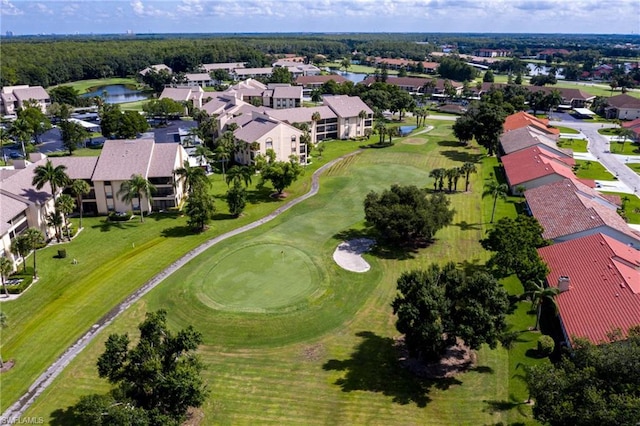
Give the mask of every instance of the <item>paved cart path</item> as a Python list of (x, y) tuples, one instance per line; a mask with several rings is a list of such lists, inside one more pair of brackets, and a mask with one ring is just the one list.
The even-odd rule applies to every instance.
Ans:
[(317, 194), (319, 190), (319, 178), (322, 173), (335, 164), (348, 157), (359, 154), (361, 149), (333, 160), (321, 167), (313, 173), (311, 187), (309, 191), (303, 195), (286, 203), (268, 215), (258, 220), (208, 240), (184, 255), (153, 277), (137, 290), (116, 306), (104, 316), (79, 338), (52, 364), (35, 380), (26, 393), (4, 412), (0, 418), (0, 424), (11, 424), (19, 420), (24, 413), (36, 399), (54, 380), (65, 368), (94, 338), (97, 334), (103, 330), (132, 305), (176, 271), (202, 253), (220, 242), (245, 232), (256, 228), (272, 220), (299, 203)]

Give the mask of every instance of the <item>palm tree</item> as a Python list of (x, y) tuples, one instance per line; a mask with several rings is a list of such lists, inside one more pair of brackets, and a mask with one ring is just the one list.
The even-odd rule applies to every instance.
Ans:
[(31, 227), (26, 230), (23, 234), (29, 245), (29, 249), (33, 251), (33, 280), (37, 279), (37, 268), (36, 257), (37, 249), (43, 246), (45, 243), (44, 235), (39, 229)]
[(71, 190), (76, 197), (77, 207), (78, 205), (80, 215), (79, 228), (80, 229), (82, 228), (83, 212), (83, 196), (88, 194), (91, 189), (88, 183), (81, 179), (77, 179), (72, 182), (71, 186)]
[(75, 208), (75, 202), (72, 197), (66, 194), (61, 194), (56, 201), (55, 204), (56, 209), (62, 213), (67, 236), (68, 240), (71, 241), (71, 236), (69, 227), (68, 222), (68, 216)]
[(382, 120), (377, 120), (374, 127), (376, 131), (380, 136), (380, 138), (379, 143), (383, 144), (385, 136), (387, 132), (387, 128), (386, 123)]
[(493, 205), (491, 218), (490, 223), (494, 222), (495, 211), (498, 198), (506, 199), (508, 192), (509, 188), (507, 184), (501, 183), (495, 180), (492, 180), (485, 186), (485, 190), (483, 196), (493, 196)]
[(7, 288), (6, 281), (7, 278), (13, 270), (13, 265), (11, 261), (7, 258), (3, 256), (4, 257), (0, 257), (0, 274), (5, 295), (9, 298), (9, 293)]
[(221, 144), (215, 150), (215, 154), (218, 160), (221, 164), (223, 179), (225, 176), (225, 164), (230, 158), (231, 157), (230, 152), (225, 146)]
[(237, 183), (243, 182), (247, 188), (252, 181), (253, 172), (252, 168), (247, 166), (239, 166), (235, 165), (227, 171), (227, 174), (225, 180), (228, 186), (229, 186), (231, 182)]
[(17, 236), (12, 240), (11, 245), (11, 252), (20, 256), (22, 260), (23, 268), (23, 272), (26, 272), (26, 262), (25, 257), (28, 253), (30, 249), (29, 248), (29, 243), (23, 234)]
[(60, 165), (54, 167), (51, 161), (49, 160), (43, 165), (37, 166), (34, 170), (34, 176), (31, 183), (39, 190), (47, 183), (49, 183), (54, 201), (57, 199), (57, 189), (66, 186), (70, 180), (66, 172), (66, 166)]
[(311, 93), (311, 101), (315, 103), (316, 105), (322, 101), (322, 93), (319, 89), (315, 88), (317, 89), (313, 89)]
[(52, 212), (46, 215), (46, 223), (48, 227), (53, 227), (55, 231), (56, 239), (58, 243), (61, 241), (61, 232), (60, 230), (64, 222), (62, 215), (60, 211), (56, 209)]
[(528, 282), (528, 287), (532, 288), (527, 293), (533, 304), (533, 308), (537, 310), (536, 319), (534, 330), (538, 330), (541, 314), (542, 306), (545, 301), (552, 303), (555, 312), (558, 313), (558, 307), (556, 299), (557, 295), (560, 294), (560, 289), (556, 287), (545, 287), (543, 283), (539, 282)]
[(445, 169), (443, 168), (438, 168), (430, 171), (429, 176), (430, 177), (434, 178), (434, 192), (438, 190), (437, 188), (439, 183), (440, 191), (442, 191), (443, 184), (443, 180), (445, 176)]
[(191, 194), (196, 188), (201, 187), (206, 187), (210, 185), (210, 182), (207, 178), (205, 173), (203, 169), (199, 167), (191, 167), (187, 159), (183, 162), (183, 167), (176, 170), (176, 174), (181, 177), (184, 181), (184, 192)]
[(2, 155), (2, 159), (6, 164), (6, 157), (4, 149), (4, 146), (10, 143), (11, 141), (9, 132), (3, 128), (0, 128), (0, 154)]
[(213, 156), (213, 152), (205, 145), (198, 145), (195, 150), (195, 154), (198, 159), (198, 163), (201, 167), (202, 166), (209, 162), (209, 159)]
[(457, 185), (460, 178), (464, 173), (461, 168), (457, 167), (456, 166), (453, 170), (452, 175), (453, 173), (453, 186), (454, 191), (457, 191)]
[(141, 224), (144, 221), (144, 215), (142, 203), (143, 196), (148, 200), (150, 200), (152, 195), (156, 190), (155, 186), (149, 182), (149, 180), (138, 174), (133, 174), (130, 179), (122, 183), (118, 194), (123, 202), (130, 202), (133, 210), (133, 201), (136, 197), (139, 203)]
[(343, 58), (341, 61), (340, 65), (343, 70), (344, 68), (345, 74), (351, 66), (351, 60), (348, 58)]
[(23, 118), (17, 118), (13, 123), (11, 127), (10, 132), (14, 138), (18, 140), (21, 144), (22, 149), (24, 158), (27, 159), (27, 155), (26, 144), (29, 143), (31, 136), (31, 129), (28, 122)]
[(445, 172), (445, 176), (447, 179), (448, 192), (452, 192), (453, 186), (453, 182), (457, 173), (457, 168), (453, 167), (455, 168), (446, 169)]
[(321, 116), (319, 112), (317, 111), (312, 114), (311, 119), (315, 127), (316, 124), (317, 126), (317, 122), (321, 120)]
[(465, 175), (465, 192), (467, 192), (468, 191), (470, 174), (475, 173), (477, 173), (476, 165), (470, 162), (466, 162), (462, 165), (461, 169), (462, 171)]

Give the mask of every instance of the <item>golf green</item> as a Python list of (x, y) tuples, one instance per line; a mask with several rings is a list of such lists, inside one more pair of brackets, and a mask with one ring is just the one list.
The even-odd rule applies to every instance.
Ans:
[(210, 267), (196, 283), (196, 293), (200, 302), (213, 309), (228, 311), (263, 312), (279, 310), (306, 300), (319, 289), (320, 275), (313, 262), (303, 251), (288, 245), (265, 243), (241, 248), (231, 253)]

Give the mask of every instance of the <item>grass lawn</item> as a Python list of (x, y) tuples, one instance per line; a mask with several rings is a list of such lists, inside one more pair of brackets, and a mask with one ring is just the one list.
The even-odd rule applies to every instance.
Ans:
[(640, 224), (640, 198), (633, 194), (610, 192), (606, 192), (606, 194), (618, 195), (621, 199), (623, 203), (624, 216), (627, 222), (633, 224)]
[(596, 161), (582, 160), (576, 160), (576, 165), (574, 171), (577, 177), (582, 179), (605, 180), (615, 180), (616, 178), (609, 172), (606, 169), (603, 165)]
[[(483, 184), (497, 167), (496, 158), (484, 159), (476, 146), (462, 147), (446, 131), (452, 124), (440, 122), (432, 132), (412, 137), (426, 139), (425, 144), (403, 144), (398, 137), (394, 146), (382, 149), (368, 149), (331, 167), (322, 178), (320, 193), (259, 228), (220, 243), (178, 271), (121, 316), (80, 354), (25, 415), (38, 415), (62, 425), (70, 422), (66, 408), (75, 403), (80, 395), (108, 390), (107, 382), (97, 378), (95, 363), (109, 332), (129, 332), (133, 337), (145, 311), (166, 308), (173, 329), (192, 324), (204, 334), (204, 343), (199, 352), (207, 368), (204, 375), (212, 394), (202, 407), (207, 424), (487, 424), (519, 422), (532, 425), (530, 406), (522, 404), (528, 395), (517, 375), (522, 375), (519, 365), (534, 362), (525, 355), (537, 338), (526, 328), (535, 321), (523, 301), (508, 319), (514, 330), (523, 331), (512, 350), (482, 348), (478, 353), (478, 367), (454, 379), (441, 381), (418, 380), (397, 365), (393, 339), (398, 336), (390, 306), (396, 292), (395, 283), (401, 272), (434, 262), (455, 261), (462, 267), (475, 268), (488, 258), (477, 241), (485, 234), (492, 200), (481, 198)], [(395, 182), (433, 188), (428, 173), (432, 168), (460, 165), (466, 161), (475, 161), (479, 172), (471, 176), (470, 193), (457, 192), (448, 196), (457, 211), (453, 225), (439, 232), (429, 248), (403, 253), (373, 252), (364, 256), (373, 268), (365, 274), (345, 272), (333, 262), (331, 255), (342, 239), (363, 235), (363, 199), (370, 190), (380, 190)], [(107, 253), (114, 258), (105, 269), (95, 262), (97, 277), (88, 282), (80, 276), (60, 298), (70, 300), (83, 285), (125, 295), (148, 276), (191, 246), (225, 229), (252, 221), (281, 203), (273, 202), (254, 205), (240, 221), (218, 220), (208, 235), (195, 236), (184, 233), (184, 218), (153, 219), (109, 228), (93, 218), (95, 224), (67, 246), (69, 254), (85, 253), (79, 265), (61, 265), (61, 269), (73, 269), (92, 261), (92, 253)], [(77, 303), (67, 308), (60, 302), (47, 315), (66, 309), (68, 313), (49, 329), (44, 318), (27, 303), (12, 306), (16, 327), (3, 349), (4, 357), (20, 359), (15, 373), (29, 368), (28, 354), (14, 341), (36, 339), (35, 333), (21, 326), (23, 321), (42, 327), (41, 335), (52, 336), (57, 329), (88, 328), (84, 317), (97, 316), (95, 309), (110, 307), (117, 296), (97, 294), (90, 309), (80, 309)], [(314, 168), (361, 143), (327, 142), (323, 158), (314, 158)], [(496, 215), (514, 215), (522, 199), (518, 197), (499, 202)], [(504, 284), (512, 295), (522, 292), (518, 282), (509, 281)], [(307, 190), (307, 178), (289, 191), (294, 196)], [(79, 245), (83, 238), (100, 246), (86, 252)], [(135, 235), (149, 239), (145, 247), (131, 245)], [(227, 186), (218, 178), (212, 191), (219, 195)], [(33, 290), (32, 298), (45, 297), (34, 290), (46, 287), (41, 280)], [(28, 385), (33, 378), (22, 375), (20, 384)], [(73, 323), (60, 323), (76, 312)], [(41, 308), (57, 302), (48, 298)], [(39, 267), (44, 275), (51, 265)], [(226, 214), (218, 202), (222, 218)]]
[(552, 126), (556, 128), (561, 132), (559, 133), (572, 134), (577, 134), (581, 133), (579, 131), (572, 128), (561, 126)]
[[(85, 157), (99, 156), (101, 152), (102, 148), (100, 146), (95, 148), (81, 148), (74, 150), (72, 156)], [(62, 157), (69, 156), (68, 150), (60, 151), (52, 152), (45, 154), (49, 157)]]
[(640, 145), (633, 143), (627, 139), (624, 143), (611, 141), (610, 144), (610, 149), (612, 153), (626, 155), (631, 156), (635, 156), (640, 155)]
[(620, 128), (601, 128), (603, 129), (598, 129), (598, 133), (609, 136), (616, 136), (619, 134), (620, 130)]
[(575, 152), (588, 152), (587, 146), (589, 142), (585, 139), (570, 139), (560, 138), (557, 143), (558, 147), (571, 149)]

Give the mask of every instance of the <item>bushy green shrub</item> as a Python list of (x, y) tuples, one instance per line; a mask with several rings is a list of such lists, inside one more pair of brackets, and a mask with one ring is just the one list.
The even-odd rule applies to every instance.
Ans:
[(111, 212), (108, 217), (109, 221), (129, 221), (132, 217), (133, 216), (131, 212), (127, 211), (128, 212)]
[(57, 258), (63, 259), (67, 257), (66, 249), (58, 249), (57, 253)]
[(547, 335), (543, 335), (538, 339), (537, 348), (538, 354), (543, 357), (549, 356), (553, 352), (555, 345), (553, 338)]
[[(7, 278), (7, 282), (11, 282), (11, 280), (22, 280), (20, 283), (16, 284), (7, 285), (7, 289), (9, 294), (19, 294), (26, 290), (33, 282), (33, 269), (28, 267), (26, 273), (16, 273), (12, 275)], [(4, 294), (4, 288), (0, 291)]]

